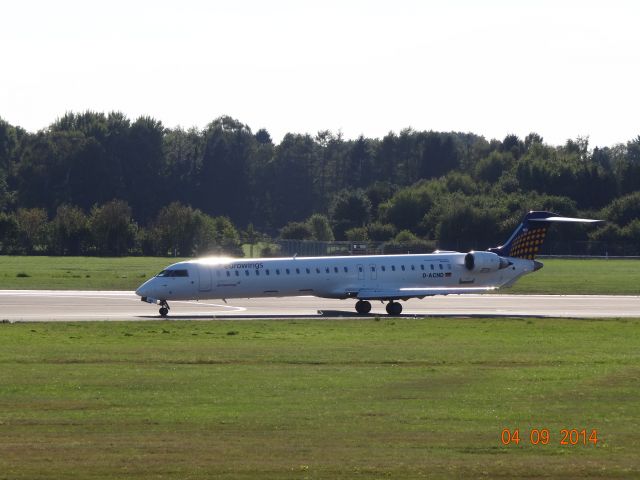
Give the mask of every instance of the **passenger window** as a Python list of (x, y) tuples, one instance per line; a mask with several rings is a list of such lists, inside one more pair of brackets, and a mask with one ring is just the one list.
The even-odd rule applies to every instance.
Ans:
[(300, 274), (300, 269), (298, 268), (296, 268), (296, 274)]
[(320, 269), (316, 267), (316, 270), (317, 274), (320, 274)]
[(363, 267), (359, 266), (358, 268), (359, 272), (363, 272)]
[(226, 273), (227, 277), (230, 277), (231, 273), (230, 275), (230, 271), (227, 271)]
[(338, 273), (338, 267), (334, 267), (334, 272), (337, 273)]
[(433, 264), (430, 264), (430, 269), (433, 270), (435, 269)]
[(256, 272), (256, 276), (259, 276), (260, 274), (260, 270), (256, 269), (255, 272)]
[(439, 264), (439, 269), (442, 270), (443, 270), (443, 265), (441, 264)]
[(346, 267), (343, 267), (344, 272), (347, 273), (348, 273), (348, 267), (344, 266)]
[(392, 271), (395, 271), (396, 270), (395, 265), (392, 265), (391, 267)]
[(277, 275), (280, 275), (280, 271), (281, 270), (277, 269), (275, 270)]
[(375, 272), (376, 269), (375, 266), (372, 265), (371, 268), (371, 272)]
[(237, 269), (235, 272), (236, 277), (237, 276), (241, 275), (240, 274), (240, 273)]
[(287, 275), (291, 274), (290, 273), (290, 271), (288, 268), (285, 270)]
[(306, 268), (306, 273), (309, 274), (310, 274), (310, 269), (308, 268)]
[(405, 271), (405, 266), (403, 265), (401, 265), (401, 270), (404, 271)]
[(421, 269), (422, 270), (423, 270), (424, 272), (425, 268), (424, 264), (422, 264), (420, 265)]
[(245, 276), (249, 276), (249, 270), (245, 270)]
[(382, 264), (381, 269), (383, 272), (386, 271), (386, 267), (383, 265)]
[(414, 271), (415, 271), (415, 266), (413, 265), (411, 265), (411, 270)]

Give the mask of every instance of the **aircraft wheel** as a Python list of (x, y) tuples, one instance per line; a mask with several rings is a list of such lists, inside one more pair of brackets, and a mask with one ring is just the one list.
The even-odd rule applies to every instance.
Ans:
[(370, 312), (371, 310), (371, 306), (370, 302), (361, 300), (360, 300), (356, 303), (355, 307), (356, 311), (360, 314), (366, 314)]
[(387, 313), (392, 316), (396, 316), (401, 314), (402, 310), (402, 306), (400, 303), (391, 301), (387, 303), (386, 308)]
[(167, 316), (168, 312), (169, 311), (167, 307), (161, 307), (159, 310), (160, 315), (164, 318), (165, 317)]

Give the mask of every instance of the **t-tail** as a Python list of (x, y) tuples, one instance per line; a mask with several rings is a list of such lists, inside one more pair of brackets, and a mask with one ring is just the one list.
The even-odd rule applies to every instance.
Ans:
[(522, 222), (516, 229), (506, 243), (501, 246), (488, 249), (488, 251), (495, 253), (503, 257), (519, 258), (533, 260), (538, 253), (544, 242), (549, 226), (556, 223), (591, 223), (600, 222), (600, 220), (566, 217), (547, 211), (530, 211), (524, 218)]

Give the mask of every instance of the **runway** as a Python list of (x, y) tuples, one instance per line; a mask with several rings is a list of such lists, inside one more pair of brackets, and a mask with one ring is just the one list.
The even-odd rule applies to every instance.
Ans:
[[(422, 300), (413, 299), (403, 303), (403, 317), (444, 316), (476, 316), (594, 318), (615, 317), (640, 317), (640, 296), (516, 295), (488, 295), (457, 295), (430, 297)], [(96, 321), (153, 320), (159, 318), (157, 306), (144, 303), (131, 291), (57, 291), (35, 290), (0, 290), (0, 321), (10, 322), (25, 321)], [(203, 320), (212, 319), (289, 318), (293, 317), (318, 318), (355, 317), (354, 300), (331, 300), (312, 297), (289, 297), (279, 298), (235, 299), (227, 301), (171, 302), (169, 318), (174, 320), (191, 319)], [(386, 315), (384, 304), (372, 301), (373, 309), (369, 316)]]

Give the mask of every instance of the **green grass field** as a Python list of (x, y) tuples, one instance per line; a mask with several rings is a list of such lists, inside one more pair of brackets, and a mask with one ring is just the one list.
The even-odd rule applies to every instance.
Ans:
[(156, 274), (169, 264), (177, 262), (183, 259), (156, 257), (119, 257), (115, 258), (93, 257), (55, 257), (33, 256), (0, 256), (0, 289), (75, 289), (98, 290), (133, 290), (146, 279)]
[[(432, 319), (321, 321), (168, 322), (0, 324), (0, 479), (83, 478), (207, 479), (212, 478), (346, 478), (637, 478), (640, 474), (640, 320), (480, 319)], [(598, 444), (560, 445), (562, 429), (597, 429)], [(531, 428), (550, 429), (550, 444), (531, 446), (529, 434)], [(505, 446), (501, 443), (502, 428), (520, 429), (520, 444)]]
[[(0, 289), (94, 289), (133, 290), (147, 278), (157, 273), (166, 266), (182, 259), (139, 257), (113, 258), (79, 257), (40, 257), (0, 256)], [(640, 295), (640, 260), (571, 260), (545, 259), (543, 269), (519, 280), (513, 288), (500, 291), (502, 293), (575, 294), (617, 294)]]

